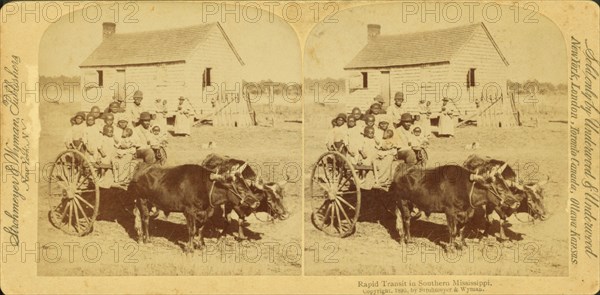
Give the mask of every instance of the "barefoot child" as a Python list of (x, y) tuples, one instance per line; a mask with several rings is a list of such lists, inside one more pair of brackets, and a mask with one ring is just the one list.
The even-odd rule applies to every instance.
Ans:
[(114, 127), (106, 124), (103, 128), (103, 134), (102, 141), (99, 147), (98, 146), (98, 151), (100, 155), (99, 162), (101, 164), (112, 164), (112, 159), (114, 159), (117, 153), (116, 141), (113, 136), (114, 134)]
[(160, 126), (156, 125), (154, 127), (153, 125), (151, 132), (152, 132), (148, 143), (154, 152), (157, 160), (161, 160), (162, 158), (161, 147), (166, 147), (167, 143), (166, 136), (166, 134), (161, 132)]
[(346, 146), (348, 141), (346, 137), (347, 135), (347, 127), (345, 126), (346, 120), (346, 114), (340, 113), (335, 119), (334, 123), (335, 123), (331, 131), (327, 144), (327, 149), (336, 151), (341, 152), (345, 154), (347, 149)]
[(65, 135), (64, 140), (65, 145), (67, 149), (80, 149), (84, 142), (86, 127), (83, 123), (85, 119), (85, 112), (77, 112), (75, 116), (71, 120), (72, 125)]
[(126, 185), (130, 181), (133, 174), (134, 168), (131, 164), (133, 159), (136, 152), (135, 143), (132, 137), (134, 131), (130, 128), (125, 128), (121, 137), (117, 139), (117, 145), (116, 156), (113, 162), (113, 172), (116, 184)]
[(358, 152), (364, 140), (364, 136), (362, 134), (362, 130), (356, 123), (357, 121), (355, 117), (351, 115), (352, 116), (348, 116), (347, 125), (347, 136), (346, 134), (347, 141), (348, 155), (352, 163), (355, 164), (357, 163), (359, 155)]
[(102, 140), (102, 136), (101, 131), (98, 124), (96, 124), (96, 117), (91, 113), (89, 113), (86, 118), (85, 137), (86, 151), (88, 154), (90, 159), (94, 162), (96, 162), (98, 154), (97, 151), (100, 144)]

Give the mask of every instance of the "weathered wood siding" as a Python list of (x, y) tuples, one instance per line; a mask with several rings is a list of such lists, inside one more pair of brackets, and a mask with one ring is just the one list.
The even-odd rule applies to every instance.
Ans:
[(451, 67), (447, 64), (442, 64), (438, 65), (428, 65), (412, 67), (401, 67), (392, 69), (390, 73), (392, 104), (393, 98), (396, 92), (404, 92), (404, 105), (407, 111), (412, 112), (417, 112), (419, 100), (423, 99), (431, 102), (432, 110), (440, 103), (445, 91), (445, 87), (448, 81), (448, 72)]
[[(185, 66), (182, 62), (175, 64), (144, 65), (138, 66), (110, 67), (87, 68), (82, 69), (82, 82), (85, 86), (89, 82), (98, 83), (97, 69), (103, 71), (103, 87), (92, 87), (85, 90), (83, 108), (87, 109), (93, 105), (105, 107), (112, 101), (112, 97), (118, 92), (125, 95), (126, 101), (131, 102), (134, 91), (141, 90), (144, 94), (144, 100), (141, 102), (149, 109), (153, 109), (153, 103), (156, 98), (167, 99), (169, 110), (175, 110), (178, 96), (185, 96), (185, 90), (184, 72)], [(118, 70), (124, 70), (124, 75), (118, 72)]]
[[(197, 113), (208, 114), (212, 113), (216, 109), (211, 102), (212, 99), (221, 98), (228, 93), (242, 93), (242, 85), (241, 72), (242, 66), (224, 37), (219, 28), (214, 27), (205, 41), (198, 46), (188, 61), (185, 71), (187, 90), (187, 96), (192, 104), (197, 109)], [(203, 73), (206, 68), (211, 68), (211, 81), (214, 87), (210, 87), (202, 88), (203, 78)]]
[[(459, 101), (457, 101), (457, 105), (462, 115), (469, 115), (476, 111), (475, 100), (480, 100), (484, 98), (493, 100), (501, 95), (506, 96), (506, 84), (508, 69), (506, 65), (488, 37), (483, 28), (478, 28), (472, 37), (451, 61), (450, 79), (461, 86), (461, 96)], [(475, 81), (477, 85), (468, 89), (466, 88), (467, 74), (470, 68), (475, 68)]]
[[(373, 99), (378, 95), (381, 94), (381, 70), (354, 70), (349, 72), (352, 78), (348, 78), (350, 79), (356, 80), (358, 76), (361, 76), (359, 83), (362, 85), (362, 72), (367, 72), (367, 88), (356, 89), (351, 93), (348, 94), (345, 100), (340, 103), (345, 103), (345, 109), (349, 112), (352, 108), (357, 107), (361, 108), (363, 112), (367, 110), (374, 101)], [(359, 82), (353, 81), (354, 85)]]

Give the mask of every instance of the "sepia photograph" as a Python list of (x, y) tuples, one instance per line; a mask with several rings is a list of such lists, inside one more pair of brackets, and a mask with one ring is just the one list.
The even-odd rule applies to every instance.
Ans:
[(600, 152), (600, 6), (591, 1), (495, 1), (473, 2), (392, 0), (378, 1), (13, 1), (0, 4), (0, 209), (0, 294), (597, 294), (600, 287)]
[[(491, 23), (483, 18), (453, 22), (444, 19), (438, 22), (398, 22), (403, 5), (390, 3), (349, 9), (337, 14), (338, 23), (321, 23), (312, 30), (305, 44), (305, 164), (305, 273), (312, 275), (476, 274), (483, 275), (566, 276), (568, 271), (568, 231), (565, 211), (568, 176), (567, 149), (567, 119), (566, 52), (561, 33), (551, 21), (538, 14), (536, 23), (515, 23), (511, 18)], [(316, 258), (316, 253), (330, 254), (325, 258)], [(509, 6), (502, 6), (507, 15)]]
[[(284, 21), (220, 23), (218, 17), (199, 19), (202, 7), (199, 3), (140, 3), (135, 22), (86, 21), (81, 11), (64, 17), (48, 28), (40, 44), (39, 88), (44, 89), (40, 111), (40, 160), (45, 163), (46, 181), (40, 182), (38, 232), (40, 243), (74, 243), (75, 258), (38, 264), (38, 274), (47, 276), (130, 275), (299, 275), (301, 270), (301, 102), (301, 68), (299, 47), (293, 30)], [(102, 6), (108, 19), (111, 6)]]

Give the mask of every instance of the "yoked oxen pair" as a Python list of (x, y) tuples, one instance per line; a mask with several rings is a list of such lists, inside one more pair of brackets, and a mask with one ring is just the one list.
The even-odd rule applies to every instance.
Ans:
[(181, 212), (185, 215), (189, 236), (188, 243), (184, 248), (184, 252), (193, 252), (194, 246), (203, 247), (204, 243), (202, 231), (207, 221), (214, 213), (215, 207), (230, 203), (233, 208), (247, 207), (257, 209), (262, 201), (262, 196), (254, 194), (241, 175), (240, 170), (233, 170), (226, 174), (217, 174), (202, 166), (198, 165), (187, 164), (174, 167), (165, 168), (157, 166), (152, 166), (142, 171), (133, 179), (128, 188), (128, 192), (136, 199), (136, 207), (134, 211), (136, 218), (136, 229), (139, 241), (149, 242), (149, 204), (152, 204), (167, 215), (171, 212)]
[(549, 181), (549, 177), (541, 181), (534, 181), (524, 182), (520, 179), (515, 171), (504, 161), (488, 158), (484, 158), (477, 155), (470, 155), (463, 164), (464, 167), (481, 175), (485, 175), (496, 171), (496, 177), (500, 186), (511, 191), (508, 197), (484, 205), (486, 224), (485, 232), (489, 235), (489, 228), (491, 224), (490, 215), (495, 211), (501, 219), (499, 238), (501, 240), (506, 240), (505, 227), (507, 223), (507, 218), (516, 213), (524, 212), (529, 214), (534, 220), (538, 219), (543, 221), (548, 217), (544, 203), (544, 199), (542, 187)]
[(496, 202), (503, 195), (510, 194), (510, 191), (498, 185), (498, 180), (495, 170), (484, 174), (475, 173), (459, 165), (446, 165), (434, 168), (426, 169), (415, 167), (404, 170), (406, 165), (402, 164), (396, 170), (390, 189), (390, 194), (395, 202), (396, 226), (400, 236), (407, 243), (411, 238), (410, 226), (411, 220), (410, 210), (413, 205), (417, 207), (428, 216), (432, 213), (445, 213), (450, 237), (448, 248), (452, 251), (455, 246), (460, 249), (465, 243), (464, 238), (464, 227), (472, 219), (475, 209), (483, 205)]
[[(288, 181), (288, 177), (285, 181), (263, 183), (262, 179), (255, 172), (246, 161), (215, 154), (209, 154), (202, 163), (203, 166), (212, 171), (221, 175), (226, 175), (231, 173), (231, 171), (238, 171), (238, 172), (251, 190), (253, 194), (259, 196), (260, 203), (256, 208), (240, 207), (232, 206), (233, 204), (227, 203), (223, 204), (221, 208), (225, 217), (226, 223), (220, 235), (225, 235), (229, 224), (232, 223), (231, 212), (235, 211), (239, 218), (238, 223), (238, 239), (245, 239), (242, 225), (245, 223), (246, 216), (254, 212), (265, 212), (274, 219), (284, 220), (289, 217), (289, 213), (284, 203), (284, 186)], [(215, 218), (220, 216), (215, 215)]]

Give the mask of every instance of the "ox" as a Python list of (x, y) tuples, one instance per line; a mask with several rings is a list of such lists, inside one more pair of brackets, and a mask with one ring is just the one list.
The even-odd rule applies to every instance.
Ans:
[[(259, 206), (261, 200), (255, 195), (237, 173), (230, 175), (218, 175), (199, 165), (188, 165), (165, 168), (152, 166), (139, 173), (129, 185), (128, 191), (136, 200), (136, 207), (134, 211), (136, 218), (136, 230), (139, 241), (149, 242), (149, 202), (167, 214), (171, 212), (181, 212), (185, 215), (189, 236), (188, 243), (184, 248), (184, 252), (192, 252), (195, 246), (201, 247), (205, 246), (202, 231), (206, 222), (214, 212), (214, 208), (223, 204), (229, 204), (235, 208), (246, 207), (255, 208)], [(198, 240), (193, 241), (197, 234)]]
[[(251, 189), (254, 194), (260, 196), (261, 202), (252, 212), (265, 212), (275, 219), (284, 220), (289, 217), (289, 213), (283, 202), (284, 196), (284, 187), (289, 179), (279, 182), (273, 182), (263, 183), (251, 167), (245, 161), (215, 154), (209, 154), (202, 163), (202, 165), (213, 172), (226, 175), (232, 171), (238, 171), (242, 178)], [(222, 209), (226, 219), (227, 224), (231, 224), (231, 212), (234, 210), (240, 219), (239, 224), (245, 223), (245, 216), (251, 213), (247, 207), (243, 210), (238, 210), (230, 205), (224, 204)], [(239, 226), (238, 238), (245, 239), (245, 237), (241, 226)], [(224, 235), (228, 226), (225, 226), (221, 234)]]
[(463, 164), (464, 168), (483, 174), (495, 173), (499, 184), (506, 188), (510, 189), (511, 195), (517, 197), (512, 199), (505, 199), (498, 203), (490, 203), (485, 206), (485, 212), (486, 226), (485, 231), (487, 234), (491, 223), (489, 215), (496, 211), (501, 220), (499, 239), (506, 240), (505, 227), (508, 217), (515, 213), (526, 212), (534, 219), (545, 220), (547, 217), (542, 188), (549, 180), (549, 177), (545, 180), (537, 182), (535, 181), (524, 183), (520, 180), (517, 174), (506, 162), (489, 158), (485, 158), (475, 155), (470, 155)]
[(390, 189), (390, 194), (394, 199), (396, 206), (395, 210), (396, 218), (396, 227), (401, 238), (407, 243), (411, 238), (410, 227), (411, 218), (410, 209), (413, 204), (427, 215), (434, 213), (445, 213), (450, 236), (449, 249), (460, 248), (465, 244), (464, 237), (464, 226), (472, 219), (476, 207), (495, 202), (502, 197), (497, 194), (507, 193), (503, 191), (492, 191), (491, 188), (497, 180), (492, 173), (483, 176), (474, 173), (458, 165), (447, 165), (429, 169), (423, 169), (415, 167), (408, 169), (405, 174), (401, 164), (396, 171)]

